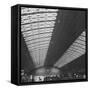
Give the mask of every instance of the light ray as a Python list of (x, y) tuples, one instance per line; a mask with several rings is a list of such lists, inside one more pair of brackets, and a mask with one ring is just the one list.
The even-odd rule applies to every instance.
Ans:
[(54, 9), (38, 8), (26, 8), (22, 7), (21, 10), (21, 31), (25, 41), (30, 54), (35, 65), (35, 67), (45, 66), (44, 65), (45, 60), (47, 53), (48, 49), (52, 35), (55, 24), (56, 16), (57, 18), (57, 13), (58, 9)]
[(85, 54), (86, 50), (86, 40), (85, 36), (86, 32), (84, 30), (81, 34), (73, 43), (66, 51), (61, 57), (54, 65), (55, 66), (59, 68), (60, 68), (65, 65), (69, 63), (79, 57)]

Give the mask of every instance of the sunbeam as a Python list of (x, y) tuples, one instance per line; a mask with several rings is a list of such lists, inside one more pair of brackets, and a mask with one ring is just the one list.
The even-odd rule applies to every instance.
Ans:
[(58, 9), (54, 9), (38, 8), (26, 8), (22, 7), (21, 10), (21, 31), (27, 46), (31, 56), (32, 56), (33, 62), (34, 63), (36, 68), (42, 66), (44, 66), (44, 64), (47, 53), (49, 45), (51, 39), (55, 24), (55, 22), (57, 15)]

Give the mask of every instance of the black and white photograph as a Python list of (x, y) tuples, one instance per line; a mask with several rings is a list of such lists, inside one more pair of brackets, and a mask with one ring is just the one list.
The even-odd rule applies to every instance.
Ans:
[(90, 59), (89, 61), (90, 55), (89, 49), (90, 43), (90, 33), (89, 29), (90, 25), (90, 17), (89, 19), (90, 13), (90, 0), (1, 0), (0, 5), (0, 90), (90, 90), (90, 77), (89, 79), (90, 73)]
[(52, 9), (40, 8), (35, 8), (21, 7), (21, 34), (22, 32), (21, 41), (21, 82), (35, 82), (52, 81), (71, 80), (82, 79), (86, 79), (86, 36), (86, 32), (87, 30), (85, 21), (86, 17), (85, 16), (86, 12), (85, 11), (69, 10)]
[[(21, 5), (18, 10), (18, 18), (17, 20), (18, 24), (17, 28), (20, 28), (18, 29), (17, 40), (17, 44), (19, 43), (19, 47), (18, 49), (18, 44), (17, 46), (19, 54), (18, 58), (20, 58), (19, 61), (18, 74), (19, 74), (18, 78), (20, 83), (22, 84), (41, 83), (52, 83), (61, 82), (59, 83), (65, 82), (69, 82), (87, 81), (88, 76), (87, 73), (87, 27), (87, 9), (83, 8), (71, 8), (55, 7), (39, 6), (25, 5)], [(11, 72), (14, 73), (14, 71)]]

